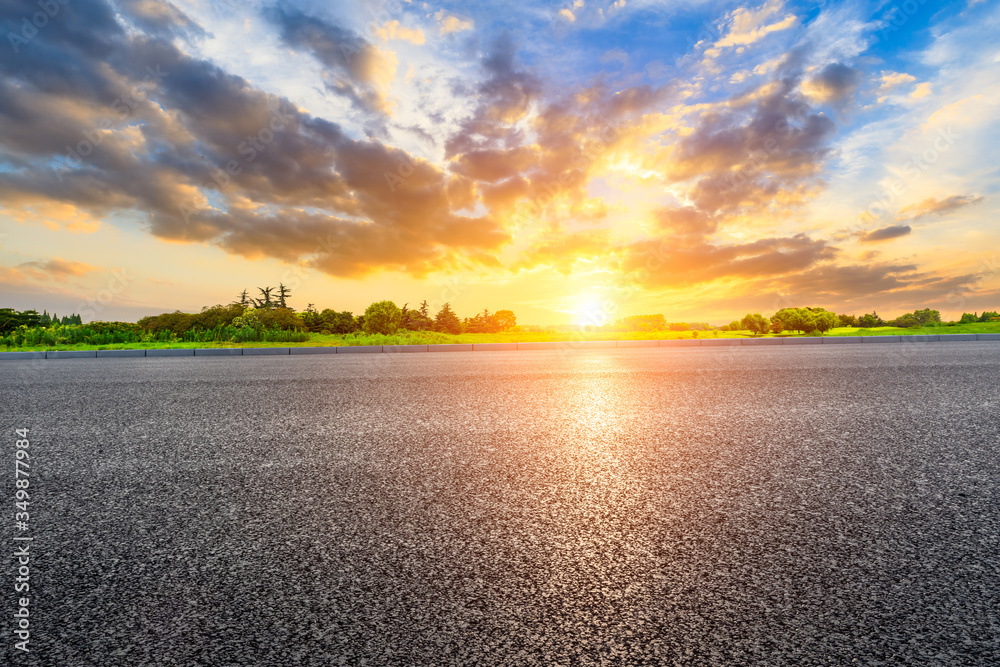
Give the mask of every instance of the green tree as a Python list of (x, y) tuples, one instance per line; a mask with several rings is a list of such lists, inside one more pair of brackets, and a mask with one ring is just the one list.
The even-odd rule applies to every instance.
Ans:
[(47, 312), (47, 310), (43, 310), (43, 314), (40, 316), (39, 321), (40, 326), (45, 327), (50, 326), (51, 322), (51, 318)]
[(841, 327), (856, 327), (858, 324), (858, 318), (853, 315), (842, 314), (838, 316), (838, 325)]
[(250, 305), (250, 298), (248, 295), (248, 290), (243, 289), (240, 294), (237, 301), (240, 305), (245, 307)]
[(732, 331), (739, 331), (741, 328), (741, 322), (736, 320), (730, 322), (729, 326), (729, 330)]
[(742, 319), (740, 323), (742, 329), (751, 331), (754, 335), (767, 333), (770, 327), (770, 320), (758, 313), (747, 313)]
[(979, 321), (979, 317), (978, 314), (970, 313), (963, 313), (959, 321), (959, 324), (964, 324), (975, 323)]
[(863, 315), (858, 321), (858, 326), (864, 328), (880, 327), (885, 325), (884, 319), (883, 321), (874, 310), (872, 313)]
[(401, 311), (392, 301), (379, 301), (371, 304), (366, 310), (364, 316), (364, 332), (368, 334), (393, 334), (399, 329), (401, 321)]
[(814, 318), (816, 329), (820, 331), (821, 335), (830, 330), (838, 326), (840, 321), (838, 316), (832, 312), (824, 311), (823, 312), (817, 313)]
[(771, 323), (770, 329), (771, 333), (776, 334), (780, 334), (784, 330), (784, 326), (781, 320), (776, 318), (772, 318)]
[(462, 326), (461, 322), (457, 316), (452, 310), (449, 303), (445, 303), (435, 317), (435, 327), (437, 331), (455, 334), (459, 334), (462, 330)]

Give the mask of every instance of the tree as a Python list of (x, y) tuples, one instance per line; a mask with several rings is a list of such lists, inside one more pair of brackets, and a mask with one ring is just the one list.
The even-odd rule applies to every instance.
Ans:
[(769, 330), (771, 322), (768, 318), (758, 313), (749, 313), (742, 318), (740, 324), (742, 329), (751, 331), (754, 336), (765, 333)]
[(996, 311), (986, 311), (979, 316), (978, 322), (996, 321), (1000, 320), (1000, 314)]
[(517, 325), (515, 314), (509, 310), (499, 310), (494, 313), (494, 318), (500, 330), (506, 332), (513, 328)]
[(784, 328), (783, 324), (780, 319), (772, 318), (771, 323), (770, 329), (771, 333), (776, 334), (780, 334)]
[(844, 327), (856, 327), (858, 324), (858, 318), (853, 315), (842, 314), (838, 316), (839, 323), (838, 321), (839, 326)]
[(243, 289), (240, 294), (237, 302), (242, 306), (247, 307), (250, 303), (250, 299), (248, 296), (248, 290)]
[(279, 282), (279, 286), (278, 290), (277, 301), (278, 306), (282, 308), (287, 308), (287, 299), (291, 296), (291, 292), (290, 288)]
[(970, 313), (963, 313), (959, 321), (959, 324), (964, 324), (975, 323), (979, 321), (979, 317), (978, 314)]
[(833, 328), (837, 327), (839, 324), (839, 318), (835, 313), (824, 311), (815, 315), (814, 321), (816, 329), (820, 331), (821, 335)]
[(409, 310), (405, 303), (401, 312), (401, 327), (408, 330), (415, 331), (433, 330), (434, 326), (434, 322), (427, 314), (427, 306), (425, 300), (419, 310)]
[(40, 326), (44, 327), (48, 327), (51, 323), (51, 318), (47, 312), (47, 310), (43, 310), (43, 314), (41, 315), (39, 320)]
[(259, 288), (258, 289), (262, 296), (262, 298), (257, 300), (256, 304), (258, 308), (270, 308), (274, 306), (271, 295), (273, 288), (269, 287)]
[(871, 314), (866, 314), (858, 319), (858, 326), (864, 328), (880, 327), (885, 325), (885, 322), (880, 318), (874, 310)]
[(435, 327), (437, 331), (455, 334), (461, 333), (462, 327), (461, 322), (451, 308), (449, 303), (445, 303), (435, 317)]
[(741, 322), (736, 320), (733, 321), (729, 323), (729, 330), (732, 331), (737, 331), (741, 330)]
[(393, 334), (399, 329), (401, 320), (401, 310), (391, 301), (382, 301), (371, 304), (366, 310), (364, 316), (364, 331), (368, 334), (381, 334), (388, 335)]

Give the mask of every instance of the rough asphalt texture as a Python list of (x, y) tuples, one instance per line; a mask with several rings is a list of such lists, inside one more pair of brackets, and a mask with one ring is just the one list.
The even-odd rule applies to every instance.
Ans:
[[(0, 367), (3, 444), (4, 635), (0, 664), (79, 665), (287, 665), (854, 664), (983, 665), (1000, 663), (1000, 347), (985, 343), (907, 345), (399, 355), (5, 362)], [(31, 428), (32, 653), (13, 652), (13, 428)]]

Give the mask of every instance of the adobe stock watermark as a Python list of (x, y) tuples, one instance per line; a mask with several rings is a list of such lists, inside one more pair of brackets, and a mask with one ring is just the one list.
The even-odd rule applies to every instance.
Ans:
[(15, 599), (14, 625), (13, 634), (18, 641), (14, 641), (14, 649), (26, 653), (30, 652), (29, 643), (31, 639), (31, 610), (30, 565), (31, 559), (30, 546), (33, 538), (30, 534), (30, 454), (29, 429), (22, 427), (15, 430), (16, 439), (13, 459), (14, 483), (14, 526), (15, 530), (13, 556), (14, 583), (12, 588), (17, 595)]
[(19, 54), (22, 46), (28, 43), (60, 13), (61, 7), (68, 4), (71, 0), (38, 0), (37, 5), (40, 10), (30, 15), (22, 15), (20, 31), (16, 33), (12, 31), (8, 32), (7, 37), (12, 49), (15, 54)]
[(117, 118), (107, 116), (100, 119), (96, 128), (82, 131), (83, 139), (74, 146), (66, 145), (66, 157), (53, 168), (60, 184), (63, 180), (63, 175), (82, 167), (85, 159), (92, 155), (96, 147), (101, 145), (105, 138), (107, 132), (113, 129), (116, 121), (126, 121), (138, 107), (140, 103), (149, 97), (149, 92), (158, 87), (169, 74), (156, 65), (155, 67), (146, 66), (146, 76), (125, 95), (114, 100), (111, 106)]

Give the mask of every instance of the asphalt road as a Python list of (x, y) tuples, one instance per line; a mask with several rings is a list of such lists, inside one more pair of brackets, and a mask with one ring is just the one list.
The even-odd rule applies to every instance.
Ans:
[[(0, 663), (52, 665), (407, 665), (854, 664), (985, 665), (1000, 661), (1000, 344), (982, 342), (767, 348), (711, 348), (231, 358), (58, 360), (0, 363), (4, 577), (1, 604), (6, 622)], [(13, 650), (14, 427), (31, 428), (31, 654)]]

